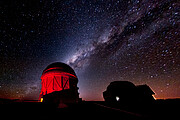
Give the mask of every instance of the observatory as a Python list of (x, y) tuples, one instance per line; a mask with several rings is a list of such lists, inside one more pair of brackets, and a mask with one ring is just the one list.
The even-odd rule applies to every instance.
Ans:
[(43, 72), (41, 78), (41, 90), (39, 98), (42, 102), (53, 103), (59, 104), (63, 103), (75, 103), (79, 101), (79, 96), (77, 84), (78, 83), (78, 79), (73, 69), (68, 65), (60, 62), (55, 62), (57, 63), (53, 63), (46, 67)]
[(154, 99), (152, 95), (156, 94), (151, 90), (151, 88), (149, 86), (145, 85), (140, 85), (136, 86), (132, 83), (127, 81), (113, 81), (115, 82), (111, 82), (109, 86), (108, 86), (106, 91), (103, 92), (103, 96), (106, 102), (112, 102), (119, 103), (123, 105), (127, 105), (144, 104), (149, 104), (153, 102), (154, 100)]

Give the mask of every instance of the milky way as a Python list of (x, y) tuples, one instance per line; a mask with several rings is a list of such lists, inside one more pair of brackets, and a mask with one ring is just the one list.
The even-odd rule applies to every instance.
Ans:
[(157, 98), (175, 98), (180, 97), (180, 76), (179, 50), (180, 46), (179, 25), (179, 2), (175, 0), (133, 0), (125, 1), (117, 0), (111, 1), (107, 0), (93, 1), (81, 1), (77, 0), (73, 1), (45, 1), (38, 1), (29, 2), (25, 1), (19, 2), (14, 1), (2, 3), (1, 24), (2, 41), (0, 43), (0, 56), (1, 64), (0, 75), (0, 89), (1, 97), (7, 98), (30, 99), (37, 99), (40, 91), (40, 77), (44, 68), (50, 63), (58, 61), (66, 63), (73, 67), (79, 79), (79, 87), (80, 97), (86, 100), (103, 100), (102, 93), (110, 82), (115, 81), (130, 81), (137, 85), (140, 84), (148, 84), (154, 90)]

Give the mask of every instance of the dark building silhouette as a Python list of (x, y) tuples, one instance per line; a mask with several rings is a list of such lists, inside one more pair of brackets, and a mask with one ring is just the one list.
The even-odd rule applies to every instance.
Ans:
[(155, 94), (150, 88), (150, 87), (146, 85), (142, 85), (136, 86), (132, 83), (127, 81), (113, 81), (115, 82), (111, 82), (109, 86), (108, 84), (107, 90), (103, 92), (103, 96), (105, 101), (108, 102), (114, 102), (126, 105), (133, 105), (138, 103), (143, 104), (148, 104), (153, 102), (154, 101), (154, 97), (151, 95)]
[(154, 99), (153, 95), (155, 94), (148, 85), (144, 84), (146, 85), (140, 85), (136, 86), (137, 90), (136, 89), (137, 92), (138, 102), (146, 103), (150, 103), (154, 101)]
[(66, 64), (58, 62), (54, 63), (53, 63), (46, 67), (43, 72), (41, 78), (42, 82), (41, 83), (42, 87), (41, 88), (40, 97), (39, 99), (44, 102), (51, 103), (62, 104), (71, 103), (75, 103), (79, 101), (79, 96), (77, 84), (78, 83), (78, 79), (74, 71), (71, 67)]

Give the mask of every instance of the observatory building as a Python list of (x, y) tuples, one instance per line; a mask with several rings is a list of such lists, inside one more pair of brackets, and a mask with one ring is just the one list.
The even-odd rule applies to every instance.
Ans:
[(154, 99), (153, 95), (155, 94), (151, 89), (149, 86), (145, 85), (140, 85), (136, 86), (132, 83), (127, 81), (113, 81), (115, 82), (111, 82), (109, 86), (108, 84), (107, 90), (103, 92), (103, 96), (105, 101), (108, 102), (119, 103), (123, 105), (127, 105), (144, 104), (149, 104), (153, 102), (154, 100)]
[(79, 96), (77, 84), (78, 83), (78, 79), (73, 69), (68, 65), (60, 62), (55, 62), (57, 63), (53, 63), (46, 67), (43, 72), (41, 78), (41, 90), (39, 98), (41, 102), (53, 103), (58, 104), (65, 103), (75, 103), (79, 101)]

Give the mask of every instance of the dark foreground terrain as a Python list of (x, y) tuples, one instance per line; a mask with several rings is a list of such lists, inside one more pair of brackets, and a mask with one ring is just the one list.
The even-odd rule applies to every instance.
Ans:
[(21, 119), (60, 119), (64, 118), (69, 119), (73, 118), (74, 119), (97, 119), (95, 118), (104, 119), (108, 119), (129, 120), (151, 120), (160, 119), (158, 120), (167, 119), (180, 119), (180, 99), (156, 100), (154, 104), (148, 105), (140, 105), (128, 106), (130, 107), (120, 105), (115, 103), (107, 103), (103, 101), (83, 101), (77, 104), (69, 104), (68, 107), (62, 108), (58, 108), (57, 105), (41, 103), (42, 102), (32, 101), (23, 101), (13, 100), (1, 99), (0, 101), (1, 117), (14, 119), (20, 118)]

